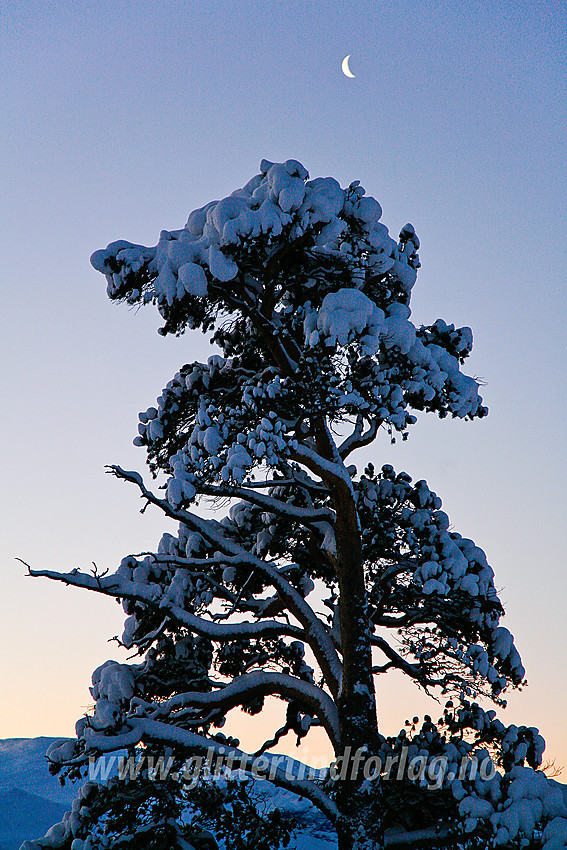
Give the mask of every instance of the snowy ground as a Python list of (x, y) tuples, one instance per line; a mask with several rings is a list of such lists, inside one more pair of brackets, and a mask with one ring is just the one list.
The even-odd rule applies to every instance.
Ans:
[[(49, 774), (44, 756), (49, 745), (56, 739), (42, 737), (31, 739), (12, 739), (0, 740), (0, 850), (17, 850), (23, 840), (42, 836), (52, 824), (60, 820), (75, 795), (74, 788), (68, 785), (62, 787), (57, 778)], [(325, 819), (307, 803), (280, 789), (276, 789), (273, 794), (273, 805), (292, 812), (300, 819), (304, 827), (299, 830), (289, 846), (289, 850), (332, 850), (336, 845), (332, 834), (328, 831)]]

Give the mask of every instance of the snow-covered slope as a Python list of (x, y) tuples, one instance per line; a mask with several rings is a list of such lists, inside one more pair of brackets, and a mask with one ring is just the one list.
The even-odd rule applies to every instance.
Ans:
[(68, 807), (64, 804), (54, 802), (17, 788), (0, 793), (0, 850), (18, 850), (23, 840), (44, 835), (52, 825), (60, 820)]
[(24, 839), (42, 836), (52, 824), (60, 820), (74, 794), (73, 789), (69, 786), (62, 787), (57, 778), (49, 774), (44, 756), (48, 746), (56, 739), (45, 737), (31, 739), (14, 739), (0, 740), (0, 850), (17, 850)]
[(277, 808), (290, 813), (297, 819), (299, 826), (287, 850), (334, 850), (336, 846), (336, 839), (334, 831), (324, 816), (309, 802), (283, 789), (275, 788), (272, 784), (258, 779), (259, 790), (266, 795), (268, 808)]
[(49, 746), (58, 739), (45, 737), (0, 740), (0, 795), (15, 788), (47, 799), (53, 802), (67, 804), (73, 799), (74, 793), (72, 787), (68, 785), (62, 787), (57, 777), (50, 776), (48, 769), (45, 754)]
[[(50, 776), (44, 754), (55, 738), (41, 737), (33, 739), (14, 739), (0, 740), (0, 850), (17, 850), (25, 839), (41, 837), (55, 823), (61, 820), (75, 794), (74, 788), (69, 785), (62, 787), (57, 777)], [(336, 843), (324, 817), (308, 803), (283, 790), (275, 789), (268, 783), (262, 782), (262, 791), (270, 795), (270, 805), (292, 812), (303, 825), (289, 845), (289, 850), (333, 850)]]

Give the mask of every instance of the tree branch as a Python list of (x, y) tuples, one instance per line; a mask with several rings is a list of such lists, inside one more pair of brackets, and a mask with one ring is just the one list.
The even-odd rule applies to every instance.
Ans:
[[(87, 752), (109, 753), (142, 743), (161, 744), (180, 747), (193, 754), (207, 757), (211, 753), (222, 756), (226, 764), (229, 760), (240, 768), (257, 773), (261, 771), (261, 764), (248, 753), (219, 743), (212, 739), (174, 726), (166, 723), (146, 718), (129, 718), (129, 728), (124, 733), (110, 736), (93, 734), (86, 740)], [(289, 769), (283, 769), (279, 766), (282, 760), (289, 764), (288, 757), (265, 754), (261, 757), (267, 768), (263, 773), (268, 773), (271, 781), (275, 784), (311, 801), (334, 825), (340, 814), (336, 805), (315, 780), (300, 779), (293, 777)]]
[(364, 417), (359, 413), (354, 430), (343, 442), (338, 449), (339, 454), (343, 460), (347, 458), (350, 453), (360, 448), (370, 444), (374, 440), (383, 420), (379, 418), (374, 419), (367, 430), (363, 433)]
[(384, 638), (378, 635), (371, 635), (371, 641), (372, 645), (377, 647), (383, 652), (393, 665), (423, 685), (429, 684), (425, 679), (423, 668), (411, 664), (396, 652)]
[(49, 570), (34, 570), (30, 568), (29, 574), (35, 577), (46, 577), (73, 586), (86, 588), (105, 595), (121, 599), (125, 598), (143, 602), (162, 611), (166, 611), (171, 619), (195, 633), (220, 642), (238, 638), (251, 639), (261, 637), (275, 637), (283, 635), (305, 640), (305, 632), (300, 628), (291, 624), (274, 620), (226, 624), (214, 622), (190, 613), (160, 596), (158, 585), (149, 585), (143, 586), (138, 583), (126, 581), (111, 575), (99, 580), (88, 574), (75, 570), (69, 573), (60, 573)]
[(203, 707), (209, 708), (217, 707), (224, 711), (243, 704), (251, 697), (277, 694), (305, 706), (320, 719), (334, 747), (338, 748), (339, 731), (337, 709), (331, 697), (316, 685), (284, 673), (252, 672), (240, 676), (228, 684), (213, 692), (189, 692), (176, 695), (158, 706), (151, 718), (156, 719), (166, 716), (177, 709), (188, 707), (196, 708)]
[(254, 492), (248, 488), (217, 485), (210, 485), (198, 484), (198, 491), (207, 495), (237, 497), (263, 508), (267, 511), (293, 518), (306, 525), (325, 519), (334, 519), (334, 514), (329, 508), (320, 508), (311, 510), (293, 505), (275, 498)]
[(324, 624), (297, 590), (283, 576), (275, 567), (258, 557), (250, 554), (239, 544), (226, 538), (223, 533), (224, 529), (218, 522), (204, 519), (193, 513), (183, 510), (174, 510), (166, 500), (157, 497), (147, 489), (140, 475), (135, 472), (128, 472), (113, 464), (109, 470), (118, 477), (135, 484), (147, 501), (161, 508), (166, 515), (181, 522), (190, 528), (200, 533), (206, 540), (225, 554), (241, 556), (243, 563), (259, 570), (271, 583), (285, 602), (290, 611), (303, 627), (305, 631), (304, 639), (310, 646), (325, 677), (331, 693), (337, 695), (342, 677), (342, 666), (335, 648)]

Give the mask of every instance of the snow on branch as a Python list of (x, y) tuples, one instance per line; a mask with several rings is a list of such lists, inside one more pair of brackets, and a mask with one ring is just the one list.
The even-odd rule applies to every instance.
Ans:
[[(215, 740), (161, 721), (138, 717), (129, 719), (128, 723), (130, 728), (116, 735), (92, 734), (86, 740), (87, 747), (86, 752), (106, 753), (118, 751), (141, 743), (177, 746), (190, 754), (208, 756), (211, 752), (223, 756), (225, 763), (230, 762), (240, 765), (254, 765), (254, 757), (245, 751), (220, 743)], [(291, 775), (289, 770), (280, 767), (281, 762), (288, 763), (287, 757), (264, 753), (261, 758), (273, 783), (311, 801), (318, 808), (334, 823), (339, 815), (336, 804), (323, 790), (317, 780), (301, 779)]]
[(305, 465), (309, 469), (317, 475), (329, 486), (340, 483), (345, 484), (350, 488), (351, 482), (348, 473), (342, 464), (332, 461), (326, 459), (313, 449), (301, 443), (297, 443), (290, 451), (290, 457), (294, 460)]
[(380, 417), (373, 419), (368, 429), (364, 432), (364, 417), (359, 415), (352, 433), (341, 443), (338, 450), (340, 457), (344, 460), (354, 451), (367, 445), (371, 444), (374, 440), (383, 421)]
[(252, 672), (243, 675), (213, 692), (190, 692), (178, 694), (159, 705), (152, 718), (166, 717), (178, 709), (188, 707), (220, 708), (224, 711), (242, 704), (251, 697), (278, 694), (286, 698), (295, 700), (311, 710), (322, 722), (333, 744), (337, 745), (339, 737), (338, 717), (335, 703), (322, 689), (313, 684), (287, 674), (264, 672)]
[[(252, 504), (256, 505), (276, 514), (293, 518), (304, 524), (309, 525), (317, 521), (334, 518), (334, 513), (329, 508), (309, 509), (303, 508), (274, 497), (256, 493), (248, 487), (234, 487), (205, 484), (199, 483), (197, 487), (198, 492), (208, 495), (240, 498)], [(277, 480), (274, 485), (279, 486)]]
[(61, 573), (49, 570), (36, 570), (29, 568), (29, 574), (34, 577), (44, 577), (59, 581), (71, 586), (86, 588), (93, 591), (120, 599), (131, 599), (146, 603), (168, 613), (171, 619), (184, 626), (194, 633), (218, 642), (223, 642), (232, 638), (249, 639), (263, 637), (275, 637), (284, 635), (298, 639), (305, 639), (305, 631), (289, 623), (273, 620), (253, 622), (218, 623), (193, 614), (161, 595), (158, 585), (146, 585), (117, 578), (116, 574), (100, 577), (74, 570), (68, 573)]
[(222, 531), (222, 526), (216, 521), (202, 518), (191, 512), (173, 509), (167, 500), (160, 499), (147, 489), (140, 475), (135, 472), (128, 472), (113, 464), (109, 470), (118, 477), (135, 484), (141, 491), (144, 498), (161, 508), (166, 515), (178, 520), (201, 534), (210, 543), (221, 551), (229, 554), (242, 556), (244, 562), (257, 569), (270, 580), (289, 608), (305, 630), (305, 638), (313, 651), (332, 692), (337, 693), (342, 676), (342, 666), (332, 640), (328, 633), (325, 625), (301, 595), (284, 577), (276, 568), (265, 561), (247, 552), (242, 546), (226, 538)]

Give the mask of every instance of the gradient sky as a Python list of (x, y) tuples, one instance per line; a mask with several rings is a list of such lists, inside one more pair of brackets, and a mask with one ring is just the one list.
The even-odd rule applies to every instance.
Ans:
[[(511, 699), (503, 720), (538, 726), (548, 741), (547, 757), (567, 766), (566, 468), (565, 119), (566, 12), (564, 2), (473, 2), (403, 0), (208, 2), (6, 2), (0, 22), (0, 133), (3, 222), (0, 232), (2, 303), (2, 435), (0, 737), (68, 735), (89, 701), (90, 672), (109, 657), (123, 658), (107, 638), (121, 631), (121, 609), (109, 599), (26, 576), (17, 556), (38, 568), (115, 567), (123, 555), (153, 547), (167, 526), (157, 513), (140, 516), (136, 492), (103, 473), (105, 462), (143, 469), (144, 452), (131, 446), (139, 410), (146, 409), (183, 362), (208, 357), (209, 345), (197, 335), (165, 340), (157, 335), (158, 317), (152, 310), (137, 312), (107, 302), (103, 278), (88, 265), (91, 252), (118, 238), (154, 245), (161, 229), (179, 229), (191, 210), (242, 185), (257, 172), (260, 159), (300, 159), (313, 176), (334, 175), (344, 186), (356, 178), (384, 206), (383, 220), (394, 236), (410, 220), (420, 236), (422, 265), (412, 302), (415, 323), (442, 319), (472, 326), (476, 341), (468, 372), (483, 379), (490, 418), (468, 424), (422, 415), (407, 444), (390, 447), (385, 437), (370, 453), (376, 465), (389, 462), (428, 482), (441, 497), (455, 527), (487, 551), (531, 685)], [(396, 732), (407, 716), (427, 710), (414, 688), (386, 678), (377, 693), (384, 732)], [(344, 78), (339, 65), (348, 52), (355, 79)]]

